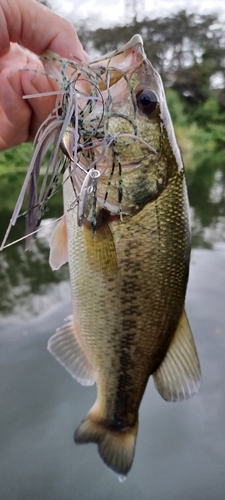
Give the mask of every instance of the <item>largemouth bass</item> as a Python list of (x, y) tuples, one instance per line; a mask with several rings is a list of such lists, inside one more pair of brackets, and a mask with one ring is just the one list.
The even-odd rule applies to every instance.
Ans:
[[(161, 78), (146, 57), (140, 35), (136, 35), (129, 43), (97, 62), (90, 63), (88, 68), (100, 74), (98, 84), (102, 98), (89, 108), (88, 124), (102, 122), (108, 146), (93, 137), (91, 145), (98, 161), (94, 162), (82, 155), (82, 140), (78, 157), (78, 164), (88, 172), (88, 161), (97, 174), (88, 178), (84, 187), (80, 179), (80, 196), (78, 202), (71, 176), (77, 184), (76, 173), (65, 173), (64, 192), (65, 215), (54, 231), (51, 241), (50, 262), (53, 269), (57, 269), (68, 260), (72, 292), (73, 314), (49, 341), (48, 348), (64, 367), (83, 385), (97, 384), (97, 397), (96, 402), (75, 432), (75, 443), (96, 442), (101, 458), (117, 474), (126, 476), (132, 465), (138, 428), (138, 411), (149, 378), (152, 374), (157, 391), (167, 401), (178, 401), (188, 398), (198, 391), (200, 380), (200, 367), (193, 338), (184, 307), (189, 268), (190, 250), (190, 235), (187, 192), (183, 165), (167, 106)], [(67, 156), (73, 158), (70, 133), (68, 129), (60, 144)], [(82, 99), (88, 91), (88, 82), (84, 78)], [(77, 169), (78, 174), (82, 177), (82, 170)]]

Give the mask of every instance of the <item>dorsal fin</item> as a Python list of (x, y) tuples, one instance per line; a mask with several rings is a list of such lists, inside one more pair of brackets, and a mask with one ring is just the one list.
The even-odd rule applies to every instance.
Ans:
[(153, 376), (155, 387), (163, 398), (168, 401), (179, 401), (189, 398), (199, 390), (201, 374), (199, 361), (193, 337), (187, 318), (185, 311), (183, 311), (175, 333), (165, 357), (163, 361)]

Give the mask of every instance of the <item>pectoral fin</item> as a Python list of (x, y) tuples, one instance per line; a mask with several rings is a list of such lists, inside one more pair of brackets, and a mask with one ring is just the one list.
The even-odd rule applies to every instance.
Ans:
[(48, 350), (77, 381), (83, 385), (93, 385), (95, 381), (95, 375), (91, 365), (78, 341), (78, 333), (74, 324), (73, 317), (69, 316), (65, 325), (58, 329), (54, 335), (49, 339), (48, 346)]
[(57, 224), (52, 234), (50, 242), (50, 251), (49, 262), (52, 269), (55, 270), (59, 269), (60, 267), (68, 261), (67, 237), (67, 232), (65, 215)]
[(163, 398), (168, 401), (180, 401), (190, 397), (198, 391), (200, 384), (200, 376), (201, 378), (200, 366), (196, 349), (193, 337), (187, 318), (185, 311), (183, 311), (174, 336), (165, 357), (163, 361), (153, 376), (155, 387)]

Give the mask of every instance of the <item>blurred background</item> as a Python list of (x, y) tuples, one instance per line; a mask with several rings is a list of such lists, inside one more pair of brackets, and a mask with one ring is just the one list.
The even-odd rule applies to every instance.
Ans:
[[(225, 462), (225, 267), (225, 8), (222, 0), (200, 2), (180, 0), (160, 0), (152, 6), (150, 1), (118, 1), (48, 0), (45, 4), (74, 23), (85, 49), (94, 56), (107, 52), (126, 42), (137, 32), (142, 35), (147, 56), (161, 75), (165, 86), (168, 104), (186, 169), (191, 214), (193, 247), (187, 299), (187, 309), (202, 365), (203, 381), (200, 393), (191, 400), (177, 405), (163, 402), (149, 382), (140, 410), (140, 428), (134, 465), (126, 483), (122, 486), (99, 459), (95, 445), (79, 447), (73, 444), (73, 432), (95, 399), (95, 389), (81, 388), (46, 351), (47, 340), (70, 312), (70, 291), (67, 266), (53, 274), (48, 264), (49, 240), (52, 229), (52, 221), (62, 213), (62, 193), (54, 196), (49, 205), (43, 227), (30, 251), (25, 254), (23, 242), (8, 248), (0, 254), (0, 460), (0, 500), (79, 500), (122, 499), (185, 500), (225, 500), (225, 482), (224, 470)], [(0, 237), (1, 241), (7, 227), (30, 160), (31, 145), (25, 144), (0, 154)], [(11, 241), (24, 235), (24, 218), (20, 217), (11, 235)]]

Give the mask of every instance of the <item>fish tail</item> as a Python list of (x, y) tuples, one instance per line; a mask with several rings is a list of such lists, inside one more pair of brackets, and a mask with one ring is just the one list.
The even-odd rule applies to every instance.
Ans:
[(113, 426), (109, 427), (105, 421), (96, 418), (96, 413), (94, 416), (91, 411), (84, 419), (75, 432), (74, 437), (75, 443), (79, 444), (83, 444), (91, 442), (97, 443), (100, 456), (106, 465), (119, 475), (119, 479), (121, 480), (125, 479), (132, 465), (135, 449), (136, 439), (138, 428), (138, 420), (132, 427), (128, 427), (121, 429), (113, 429)]

